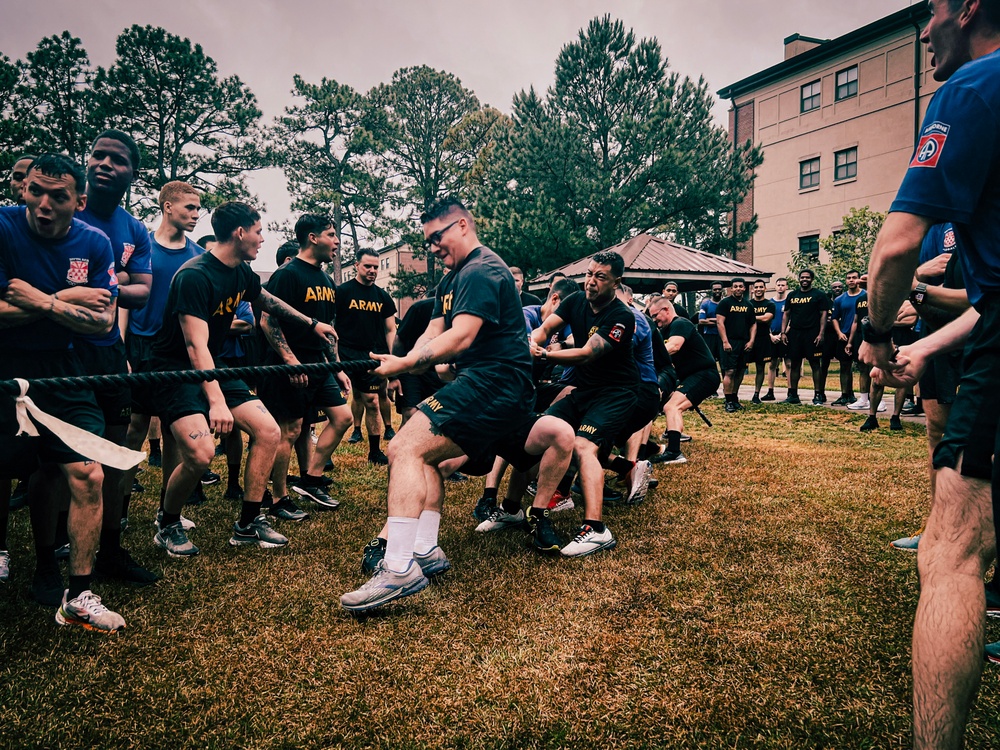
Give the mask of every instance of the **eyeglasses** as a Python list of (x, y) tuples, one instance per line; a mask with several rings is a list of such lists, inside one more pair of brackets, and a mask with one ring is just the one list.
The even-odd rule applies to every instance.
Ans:
[(433, 233), (423, 242), (422, 246), (425, 251), (429, 251), (432, 246), (438, 245), (442, 239), (444, 234), (460, 220), (456, 220), (443, 228)]

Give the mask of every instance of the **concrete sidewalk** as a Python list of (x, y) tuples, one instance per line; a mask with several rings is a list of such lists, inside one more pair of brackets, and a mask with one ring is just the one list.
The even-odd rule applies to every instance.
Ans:
[[(831, 406), (832, 402), (840, 398), (842, 393), (838, 391), (828, 391), (826, 394), (827, 402), (823, 407), (856, 415), (867, 415), (869, 411), (859, 411), (851, 410), (841, 406)], [(754, 393), (754, 386), (743, 385), (739, 390), (739, 399), (744, 406), (748, 405)], [(886, 407), (886, 411), (877, 413), (878, 418), (888, 420), (892, 413), (893, 405), (893, 399), (891, 394), (887, 394), (882, 397)], [(810, 389), (799, 388), (798, 393), (803, 406), (813, 406), (812, 401), (815, 392)], [(774, 392), (776, 400), (764, 402), (764, 404), (780, 404), (787, 396), (787, 388), (781, 388), (775, 387)], [(925, 424), (924, 413), (911, 416), (901, 415), (901, 420), (914, 423)], [(761, 393), (766, 393), (766, 386)], [(721, 385), (718, 393), (721, 393)]]

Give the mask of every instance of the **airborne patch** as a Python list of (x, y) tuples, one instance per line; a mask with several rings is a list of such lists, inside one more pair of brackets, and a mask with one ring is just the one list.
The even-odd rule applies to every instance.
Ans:
[(916, 167), (936, 168), (947, 139), (950, 129), (949, 125), (936, 121), (924, 128), (913, 158), (909, 166)]

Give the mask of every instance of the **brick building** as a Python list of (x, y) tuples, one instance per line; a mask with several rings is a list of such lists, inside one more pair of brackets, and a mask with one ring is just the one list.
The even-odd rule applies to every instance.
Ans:
[(737, 256), (737, 260), (783, 276), (793, 251), (800, 250), (820, 256), (819, 239), (836, 232), (849, 208), (868, 206), (878, 211), (887, 212), (909, 162), (926, 107), (939, 84), (933, 80), (928, 56), (918, 37), (930, 16), (923, 2), (901, 10), (831, 41), (794, 34), (785, 39), (785, 60), (720, 90), (717, 95), (731, 101), (729, 131), (736, 143), (750, 140), (764, 149), (764, 163), (758, 168), (753, 189), (735, 211), (738, 222), (758, 214), (759, 230)]

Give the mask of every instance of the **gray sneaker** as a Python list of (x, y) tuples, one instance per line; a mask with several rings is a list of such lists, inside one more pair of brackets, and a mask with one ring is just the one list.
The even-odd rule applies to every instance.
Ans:
[(154, 544), (158, 547), (166, 550), (169, 556), (181, 558), (188, 558), (199, 554), (199, 549), (189, 539), (181, 521), (178, 521), (159, 530), (154, 536)]
[(265, 548), (276, 548), (285, 546), (289, 543), (287, 538), (273, 529), (265, 515), (260, 514), (247, 527), (241, 527), (237, 521), (233, 528), (233, 534), (229, 541), (230, 546), (243, 546), (250, 545)]
[(124, 630), (126, 626), (124, 619), (118, 614), (106, 608), (101, 602), (101, 598), (95, 595), (88, 589), (73, 599), (67, 602), (68, 589), (64, 593), (62, 603), (55, 615), (56, 622), (61, 626), (75, 626), (94, 631), (109, 633)]
[(520, 528), (525, 526), (525, 516), (523, 510), (519, 510), (517, 514), (510, 514), (505, 511), (502, 506), (499, 506), (491, 512), (488, 518), (476, 527), (476, 531), (482, 533), (514, 528)]
[(637, 461), (632, 471), (631, 482), (631, 489), (625, 501), (626, 504), (633, 505), (641, 503), (644, 500), (648, 490), (649, 481), (651, 473), (651, 463), (645, 459), (641, 461)]
[(392, 572), (382, 560), (378, 565), (372, 577), (358, 589), (341, 596), (341, 607), (352, 612), (363, 612), (380, 607), (394, 600), (418, 593), (430, 583), (415, 560), (411, 561), (406, 571), (402, 573)]
[(0, 583), (5, 583), (8, 581), (10, 572), (10, 553), (6, 550), (0, 550)]
[(580, 529), (575, 538), (561, 550), (562, 555), (570, 557), (581, 557), (590, 555), (602, 550), (610, 549), (616, 546), (616, 541), (607, 526), (603, 532), (598, 532), (590, 526), (585, 524)]
[(422, 554), (414, 552), (414, 559), (418, 564), (424, 575), (429, 578), (443, 573), (451, 568), (450, 562), (443, 551), (439, 546), (435, 546), (426, 553)]
[[(181, 514), (180, 521), (185, 531), (190, 531), (196, 528), (196, 523), (182, 515)], [(155, 528), (159, 531), (163, 513), (162, 508), (158, 510), (154, 523)]]

